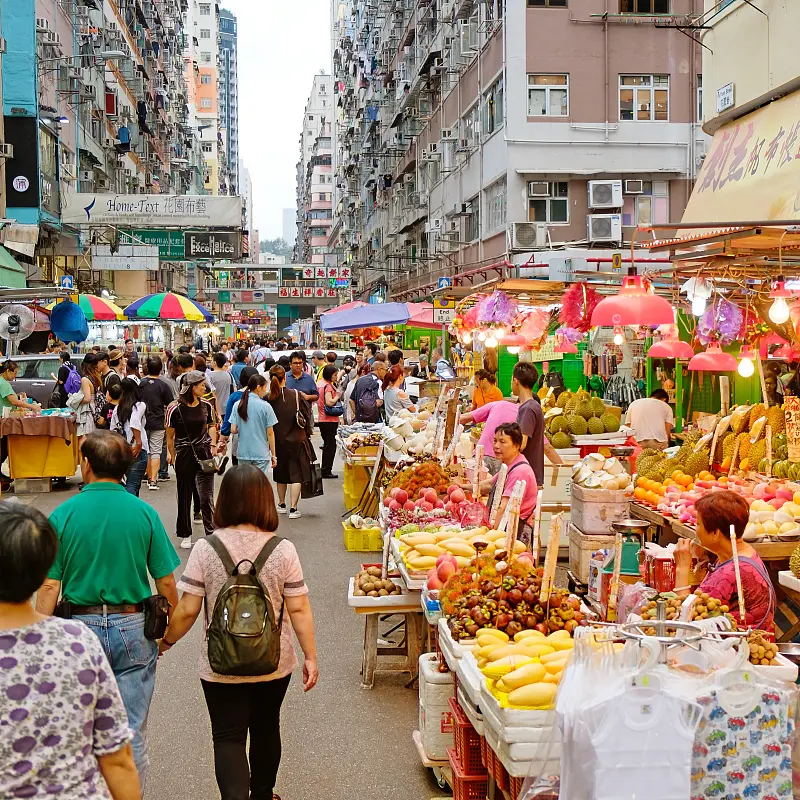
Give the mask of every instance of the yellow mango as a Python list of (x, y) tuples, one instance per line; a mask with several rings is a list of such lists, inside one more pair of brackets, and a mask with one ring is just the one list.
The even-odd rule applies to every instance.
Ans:
[(398, 537), (401, 542), (411, 547), (416, 547), (417, 544), (436, 544), (436, 538), (433, 534), (418, 532), (419, 533), (407, 534)]
[(572, 640), (572, 638), (569, 632), (565, 630), (558, 630), (549, 634), (546, 638), (549, 640), (567, 639)]
[(469, 566), (473, 558), (457, 555), (455, 557), (457, 564), (459, 568), (465, 568)]
[(435, 544), (429, 544), (421, 543), (415, 545), (415, 550), (423, 556), (432, 556), (437, 558), (444, 552), (441, 547)]
[(476, 551), (469, 543), (462, 539), (457, 538), (454, 538), (443, 541), (439, 545), (455, 556), (469, 557), (470, 558), (474, 556)]
[(488, 637), (493, 639), (493, 643), (482, 645), (482, 641), (486, 641), (486, 639), (478, 639), (480, 646), (476, 655), (476, 658), (486, 659), (487, 661), (492, 651), (505, 646), (503, 643), (493, 637)]
[(528, 550), (527, 546), (524, 542), (516, 541), (514, 545), (513, 553), (520, 554)]
[(524, 630), (517, 633), (514, 637), (514, 642), (521, 642), (526, 639), (533, 638), (545, 639), (544, 635), (540, 631), (534, 630)]
[(564, 672), (559, 672), (555, 673), (547, 673), (542, 680), (543, 683), (548, 684), (559, 684), (562, 676)]
[(494, 661), (505, 656), (523, 654), (529, 657), (533, 657), (528, 653), (524, 652), (522, 647), (514, 643), (509, 643), (501, 649), (494, 650), (489, 655), (489, 660)]
[(492, 636), (504, 642), (509, 642), (509, 636), (505, 632), (495, 628), (481, 628), (477, 635), (478, 640), (484, 636)]
[(512, 655), (508, 655), (502, 658), (494, 660), (490, 660), (489, 667), (510, 667), (516, 670), (518, 668), (525, 665), (535, 663), (531, 657), (520, 654), (514, 654)]
[(436, 566), (436, 562), (437, 558), (432, 556), (421, 556), (414, 558), (408, 557), (407, 562), (409, 566), (413, 571), (422, 572), (426, 572)]
[(574, 639), (557, 639), (555, 640), (551, 640), (550, 644), (558, 651), (568, 651), (574, 649)]
[(564, 651), (556, 651), (549, 654), (539, 656), (541, 663), (546, 664), (557, 662), (565, 660), (566, 655)]
[(542, 683), (531, 684), (523, 686), (510, 692), (508, 697), (509, 703), (513, 705), (534, 708), (551, 708), (554, 702), (558, 688), (554, 684), (541, 682)]
[(537, 663), (531, 663), (522, 666), (507, 674), (503, 679), (506, 685), (512, 690), (528, 684), (541, 682), (545, 677), (547, 672), (543, 664)]
[(530, 640), (523, 640), (520, 644), (525, 653), (533, 657), (541, 658), (541, 657), (555, 652), (554, 648), (550, 645), (544, 643), (540, 644), (536, 641), (534, 641)]
[(504, 678), (502, 678), (495, 682), (495, 691), (502, 693), (509, 693), (510, 689), (506, 684)]
[(548, 673), (553, 674), (557, 674), (562, 673), (568, 662), (565, 658), (564, 660), (554, 661), (549, 662), (543, 665)]

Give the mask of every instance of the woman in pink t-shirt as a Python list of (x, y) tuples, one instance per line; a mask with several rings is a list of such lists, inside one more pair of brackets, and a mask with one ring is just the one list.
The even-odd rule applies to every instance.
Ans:
[(499, 469), (500, 463), (493, 455), (494, 439), (495, 430), (500, 424), (516, 422), (519, 408), (518, 404), (504, 400), (490, 402), (468, 413), (461, 415), (460, 420), (464, 424), (475, 423), (485, 423), (478, 443), (483, 446), (485, 461), (491, 474), (496, 474)]
[[(294, 632), (304, 653), (303, 680), (305, 692), (314, 687), (318, 679), (317, 658), (312, 613), (297, 551), (289, 540), (281, 539), (259, 571), (258, 578), (268, 595), (276, 616), (283, 618), (280, 636), (280, 657), (278, 669), (271, 674), (240, 677), (215, 673), (209, 663), (207, 642), (203, 636), (200, 652), (199, 673), (211, 721), (217, 782), (223, 798), (251, 797), (266, 800), (278, 797), (273, 793), (281, 756), (280, 711), (293, 671), (298, 665), (293, 642)], [(279, 523), (270, 481), (256, 466), (240, 464), (227, 472), (221, 485), (214, 513), (215, 535), (227, 551), (233, 563), (254, 562), (266, 544), (274, 537)], [(230, 577), (220, 557), (206, 538), (195, 544), (179, 584), (183, 593), (160, 645), (161, 654), (166, 652), (191, 629), (206, 603), (205, 626), (212, 615), (219, 593)], [(249, 762), (246, 748), (248, 733), (250, 738)]]

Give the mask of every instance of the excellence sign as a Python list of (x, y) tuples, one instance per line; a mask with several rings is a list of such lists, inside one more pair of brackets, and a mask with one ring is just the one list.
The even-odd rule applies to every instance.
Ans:
[(197, 232), (191, 231), (184, 233), (184, 250), (185, 258), (190, 259), (236, 260), (241, 258), (241, 238), (238, 232), (217, 232), (207, 231)]

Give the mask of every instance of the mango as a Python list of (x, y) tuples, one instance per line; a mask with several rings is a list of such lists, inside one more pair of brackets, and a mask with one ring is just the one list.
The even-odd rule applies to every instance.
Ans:
[(568, 651), (574, 649), (574, 639), (557, 639), (550, 642), (550, 643), (556, 650), (561, 651)]
[(559, 672), (555, 673), (547, 673), (543, 679), (542, 682), (546, 684), (559, 684), (562, 676), (564, 672)]
[(418, 532), (419, 533), (407, 534), (398, 537), (401, 542), (411, 547), (416, 547), (417, 544), (436, 544), (436, 538), (433, 534)]
[(541, 658), (543, 656), (556, 652), (554, 648), (548, 644), (540, 644), (536, 641), (534, 641), (530, 640), (524, 640), (521, 644), (522, 650), (527, 654), (533, 657)]
[(492, 651), (488, 656), (490, 661), (495, 661), (506, 656), (513, 655), (524, 655), (528, 657), (533, 657), (528, 653), (523, 651), (523, 650), (520, 646), (513, 643), (508, 643), (506, 646)]
[(536, 637), (543, 640), (545, 639), (544, 635), (540, 631), (534, 630), (524, 630), (517, 633), (514, 637), (514, 642), (521, 642), (527, 639)]
[(551, 708), (556, 698), (557, 688), (555, 684), (541, 682), (539, 683), (526, 685), (516, 689), (509, 693), (508, 702), (513, 705), (534, 708)]
[(475, 556), (476, 551), (472, 546), (463, 539), (454, 538), (443, 541), (439, 545), (455, 556), (459, 556), (471, 558)]
[(558, 674), (562, 673), (568, 662), (565, 658), (564, 660), (554, 661), (549, 662), (543, 665), (549, 674)]
[(407, 557), (407, 563), (412, 570), (418, 572), (426, 572), (436, 566), (437, 558), (432, 556), (421, 556), (415, 558)]
[(435, 544), (431, 544), (419, 543), (414, 546), (417, 552), (424, 556), (432, 556), (437, 559), (444, 552), (441, 547)]
[(565, 630), (558, 630), (549, 634), (546, 638), (549, 640), (565, 639), (572, 640), (572, 638), (569, 632)]
[(504, 683), (512, 690), (528, 684), (541, 682), (546, 677), (547, 672), (543, 664), (535, 663), (531, 663), (522, 666), (507, 674), (503, 679)]
[(564, 651), (555, 651), (555, 652), (548, 654), (543, 655), (539, 657), (541, 662), (546, 665), (547, 664), (561, 661), (565, 660), (566, 655)]
[[(479, 647), (477, 653), (475, 653), (477, 659), (483, 659), (487, 660), (492, 651), (505, 646), (503, 643), (493, 637), (488, 637), (493, 639), (493, 643), (487, 644)], [(479, 645), (482, 641), (486, 641), (485, 637), (483, 640), (479, 640)]]
[(509, 636), (505, 632), (495, 628), (484, 628), (478, 631), (477, 637), (479, 641), (482, 636), (492, 636), (504, 642), (509, 642)]
[(506, 667), (510, 667), (515, 670), (523, 665), (535, 663), (531, 657), (520, 654), (512, 654), (489, 662), (489, 668)]

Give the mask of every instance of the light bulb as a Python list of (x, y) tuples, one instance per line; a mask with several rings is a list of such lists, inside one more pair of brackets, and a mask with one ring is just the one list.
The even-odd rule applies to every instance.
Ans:
[(472, 341), (472, 337), (471, 333), (464, 333), (462, 336), (462, 340), (463, 344), (467, 345), (468, 344)]
[(738, 374), (743, 377), (749, 377), (753, 375), (755, 370), (755, 367), (752, 359), (745, 357), (740, 360), (737, 369)]
[(768, 313), (770, 320), (776, 324), (782, 324), (788, 321), (790, 314), (788, 305), (785, 299), (781, 297), (777, 297), (774, 301), (770, 308)]
[(520, 350), (520, 346), (510, 346), (508, 347), (507, 348), (507, 352), (514, 355), (519, 354)]
[(614, 345), (621, 346), (625, 343), (625, 337), (623, 329), (620, 327), (615, 327), (614, 332), (613, 341)]
[(502, 328), (497, 328), (494, 334), (495, 338), (499, 341), (503, 339), (503, 338), (506, 334), (506, 331)]
[(706, 298), (702, 296), (695, 295), (691, 303), (691, 313), (695, 316), (702, 316), (706, 309)]
[(485, 338), (485, 343), (486, 347), (492, 348), (496, 348), (498, 344), (497, 340), (494, 335), (490, 335)]
[(487, 337), (486, 333), (483, 331), (478, 332), (478, 337), (477, 337), (479, 341), (484, 342), (486, 341)]

